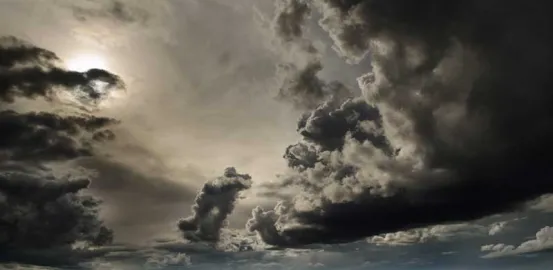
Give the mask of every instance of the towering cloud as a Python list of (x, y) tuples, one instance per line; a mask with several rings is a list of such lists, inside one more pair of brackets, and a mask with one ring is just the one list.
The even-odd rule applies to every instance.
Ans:
[(206, 183), (195, 199), (195, 203), (192, 207), (193, 215), (178, 222), (178, 228), (182, 231), (185, 238), (192, 241), (217, 241), (221, 230), (225, 225), (226, 219), (234, 209), (234, 205), (238, 197), (239, 192), (250, 188), (251, 184), (251, 177), (246, 174), (238, 174), (235, 168), (229, 167), (225, 171), (222, 177), (219, 177)]
[[(335, 42), (335, 49), (351, 63), (357, 63), (366, 56), (370, 57), (371, 65), (359, 80), (365, 98), (353, 113), (343, 110), (317, 108), (309, 117), (300, 120), (300, 134), (305, 138), (299, 144), (289, 147), (285, 156), (296, 173), (285, 177), (284, 186), (297, 186), (301, 191), (292, 199), (283, 202), (269, 212), (257, 207), (247, 226), (271, 245), (300, 245), (318, 242), (328, 243), (350, 241), (374, 235), (436, 224), (469, 220), (522, 207), (526, 201), (553, 191), (551, 160), (547, 154), (553, 149), (552, 95), (550, 89), (553, 84), (550, 74), (553, 70), (553, 34), (548, 30), (553, 24), (553, 19), (542, 4), (493, 0), (476, 1), (340, 0), (309, 1), (309, 7), (317, 9), (323, 15), (320, 24)], [(302, 26), (288, 25), (291, 21), (305, 23), (301, 20), (287, 20), (287, 32), (297, 35)], [(307, 3), (299, 0), (292, 0), (282, 12)], [(341, 106), (351, 108), (352, 100)]]
[[(0, 238), (0, 260), (4, 260), (5, 252), (16, 253), (23, 250), (68, 247), (77, 242), (83, 242), (93, 245), (102, 245), (110, 242), (113, 237), (112, 231), (105, 227), (98, 214), (100, 201), (93, 197), (83, 195), (82, 191), (90, 185), (88, 176), (67, 174), (61, 176), (48, 168), (49, 163), (69, 160), (93, 154), (95, 143), (114, 138), (114, 134), (109, 130), (110, 126), (118, 122), (114, 119), (99, 117), (79, 111), (72, 115), (68, 112), (59, 113), (45, 112), (20, 112), (17, 100), (23, 98), (42, 98), (57, 105), (62, 94), (68, 94), (73, 97), (76, 107), (93, 105), (105, 97), (115, 88), (123, 87), (121, 80), (115, 75), (103, 70), (94, 69), (83, 73), (65, 70), (59, 66), (59, 59), (54, 53), (35, 46), (13, 37), (1, 37), (0, 42)], [(9, 104), (11, 109), (5, 109)]]

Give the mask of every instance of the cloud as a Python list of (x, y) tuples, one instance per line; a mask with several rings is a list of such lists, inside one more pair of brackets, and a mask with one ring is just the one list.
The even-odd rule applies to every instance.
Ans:
[(192, 208), (193, 215), (178, 222), (178, 227), (183, 233), (186, 238), (193, 241), (218, 241), (221, 229), (226, 225), (225, 220), (233, 211), (239, 192), (250, 188), (252, 183), (250, 175), (237, 173), (236, 168), (230, 167), (225, 170), (223, 176), (207, 182), (197, 196), (194, 204)]
[(328, 100), (343, 100), (352, 95), (351, 91), (343, 84), (337, 81), (332, 81), (328, 82), (320, 78), (319, 74), (323, 67), (320, 51), (315, 44), (305, 37), (305, 28), (303, 25), (310, 17), (311, 10), (308, 5), (307, 1), (280, 0), (275, 2), (277, 12), (272, 24), (274, 34), (277, 39), (277, 47), (280, 52), (287, 55), (282, 57), (287, 60), (277, 66), (277, 77), (281, 79), (281, 83), (277, 97), (277, 99), (291, 103), (297, 108), (304, 110), (311, 110)]
[(411, 245), (420, 243), (424, 243), (432, 241), (450, 241), (461, 238), (481, 236), (488, 232), (487, 226), (463, 223), (461, 224), (439, 225), (416, 229), (385, 234), (368, 238), (368, 242), (378, 245), (389, 245), (394, 246)]
[(502, 232), (506, 227), (508, 222), (504, 221), (500, 222), (493, 223), (490, 227), (489, 232), (488, 232), (490, 236), (496, 235)]
[[(114, 119), (92, 115), (85, 107), (93, 108), (115, 88), (124, 87), (119, 77), (104, 70), (95, 69), (80, 73), (59, 68), (58, 57), (53, 53), (13, 37), (1, 37), (0, 42), (0, 128), (3, 132), (0, 136), (0, 248), (0, 261), (25, 261), (28, 254), (59, 250), (72, 251), (75, 244), (98, 246), (109, 244), (113, 239), (113, 231), (105, 226), (99, 215), (101, 200), (83, 193), (91, 183), (91, 173), (68, 166), (61, 170), (54, 169), (68, 165), (68, 161), (94, 154), (96, 144), (114, 139), (114, 133), (109, 129), (119, 122)], [(41, 98), (57, 109), (53, 112), (29, 111), (17, 102), (22, 98), (31, 99)]]
[[(123, 84), (119, 77), (104, 70), (94, 69), (82, 73), (64, 70), (58, 67), (59, 59), (53, 52), (40, 48), (14, 37), (0, 37), (0, 96), (1, 106), (14, 103), (16, 98), (26, 98), (30, 99), (43, 98), (48, 101), (61, 104), (66, 101), (62, 96), (67, 93), (72, 95), (72, 103), (76, 108), (83, 109), (91, 106), (107, 97), (114, 88), (122, 88)], [(3, 131), (0, 147), (2, 159), (21, 160), (33, 160), (47, 159), (52, 160), (69, 159), (92, 154), (92, 147), (96, 142), (113, 139), (114, 135), (108, 128), (118, 122), (114, 119), (94, 116), (81, 112), (77, 115), (70, 115), (62, 113), (38, 112), (21, 112), (3, 109), (0, 113), (0, 125)]]
[(89, 243), (93, 245), (102, 245), (110, 242), (113, 236), (111, 231), (105, 227), (98, 217), (98, 213), (100, 201), (92, 197), (81, 195), (80, 191), (87, 188), (90, 183), (90, 179), (68, 175), (61, 177), (54, 176), (50, 171), (17, 164), (13, 165), (3, 166), (0, 175), (0, 193), (1, 197), (0, 206), (0, 227), (2, 227), (0, 237), (0, 247), (4, 250), (14, 251), (29, 249), (41, 249), (68, 246), (80, 241)]
[(2, 139), (0, 146), (0, 152), (2, 155), (2, 159), (19, 160), (64, 160), (76, 158), (82, 156), (91, 156), (93, 153), (93, 145), (104, 140), (109, 140), (114, 138), (114, 134), (108, 128), (118, 122), (110, 118), (86, 116), (64, 116), (52, 113), (42, 112), (33, 112), (22, 114), (10, 110), (0, 112), (0, 126), (3, 130)]
[(497, 244), (486, 245), (481, 247), (481, 251), (488, 252), (483, 258), (493, 258), (531, 253), (541, 252), (548, 251), (553, 249), (553, 228), (548, 226), (547, 226), (537, 231), (535, 239), (524, 242), (517, 246), (502, 244), (503, 243)]
[(552, 212), (553, 212), (553, 195), (545, 195), (541, 197), (532, 205), (531, 204), (531, 209), (537, 210), (549, 213)]
[[(540, 26), (552, 20), (543, 7), (521, 3), (506, 4), (499, 0), (446, 2), (430, 0), (416, 3), (402, 0), (386, 1), (327, 1), (309, 2), (323, 16), (319, 23), (334, 41), (336, 50), (351, 63), (360, 63), (361, 58), (370, 57), (371, 65), (365, 67), (367, 74), (359, 78), (366, 105), (376, 111), (373, 118), (366, 119), (333, 114), (333, 108), (327, 116), (314, 113), (313, 123), (323, 123), (335, 117), (348, 124), (341, 129), (321, 131), (324, 124), (308, 130), (304, 117), (300, 121), (301, 142), (288, 148), (285, 157), (290, 159), (291, 172), (286, 175), (282, 184), (269, 187), (267, 194), (280, 192), (279, 187), (295, 187), (295, 197), (286, 200), (269, 212), (257, 207), (247, 226), (258, 233), (265, 242), (272, 245), (293, 246), (320, 242), (325, 243), (346, 242), (380, 234), (452, 222), (468, 221), (525, 207), (525, 203), (553, 191), (549, 157), (543, 154), (553, 149), (550, 101), (553, 97), (549, 89), (553, 82), (548, 74), (553, 70), (551, 47), (553, 37)], [(295, 13), (294, 7), (303, 7), (303, 1), (286, 1), (287, 7), (278, 11), (286, 17), (284, 41), (304, 49), (312, 42), (296, 37), (306, 32), (304, 27), (305, 19), (297, 14), (309, 14), (308, 10)]]
[(112, 90), (124, 87), (123, 83), (119, 77), (107, 71), (99, 69), (92, 69), (85, 72), (68, 71), (57, 66), (59, 59), (54, 53), (34, 46), (26, 42), (14, 37), (9, 36), (0, 38), (0, 54), (3, 58), (0, 62), (0, 99), (5, 102), (13, 102), (16, 97), (34, 98), (41, 97), (51, 101), (56, 98), (60, 88), (70, 92), (79, 101), (84, 103), (91, 102), (96, 102), (109, 95)]

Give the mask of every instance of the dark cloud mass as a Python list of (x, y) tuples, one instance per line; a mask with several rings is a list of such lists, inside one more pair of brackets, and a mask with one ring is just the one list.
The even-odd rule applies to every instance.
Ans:
[[(0, 42), (0, 99), (6, 104), (15, 102), (15, 97), (28, 98), (44, 98), (49, 101), (54, 101), (59, 92), (68, 92), (74, 95), (78, 104), (88, 105), (93, 104), (107, 96), (113, 87), (123, 87), (121, 80), (116, 76), (104, 70), (94, 69), (81, 73), (62, 69), (57, 66), (58, 57), (52, 52), (34, 46), (14, 37), (1, 37)], [(113, 134), (106, 128), (118, 122), (113, 119), (81, 113), (77, 115), (68, 115), (45, 112), (32, 112), (20, 113), (13, 110), (2, 110), (0, 114), (0, 126), (2, 130), (2, 136), (0, 142), (0, 151), (3, 159), (24, 160), (28, 159), (41, 160), (70, 159), (75, 157), (91, 155), (93, 142), (113, 138)], [(108, 85), (96, 85), (100, 81)]]
[(2, 127), (2, 139), (0, 142), (0, 147), (1, 159), (16, 160), (63, 160), (75, 158), (81, 156), (91, 156), (93, 152), (93, 143), (99, 141), (112, 139), (115, 135), (107, 128), (117, 122), (114, 119), (108, 118), (84, 116), (63, 116), (51, 113), (41, 112), (34, 112), (22, 114), (10, 110), (0, 112), (0, 127)]
[[(247, 226), (269, 244), (291, 246), (321, 242), (326, 243), (351, 241), (373, 235), (436, 224), (477, 219), (489, 215), (517, 209), (529, 200), (553, 191), (551, 159), (547, 153), (553, 150), (552, 93), (553, 49), (553, 20), (543, 2), (507, 2), (496, 0), (473, 1), (345, 0), (309, 1), (311, 8), (321, 12), (320, 24), (330, 35), (339, 54), (355, 63), (364, 57), (371, 57), (371, 66), (366, 67), (368, 74), (358, 79), (366, 101), (346, 102), (341, 110), (319, 108), (300, 120), (300, 133), (305, 138), (299, 144), (289, 147), (285, 156), (296, 172), (286, 176), (282, 186), (297, 186), (298, 195), (279, 204), (269, 212), (257, 207)], [(304, 5), (302, 1), (285, 1), (289, 7), (279, 9), (287, 17), (285, 41), (303, 43), (286, 37), (302, 35), (303, 16), (290, 16), (289, 10)], [(310, 13), (302, 9), (301, 15)]]
[(233, 166), (225, 169), (224, 175), (206, 183), (195, 199), (195, 203), (192, 208), (193, 215), (178, 222), (178, 228), (182, 231), (185, 238), (192, 241), (217, 241), (222, 228), (226, 225), (226, 218), (233, 212), (235, 203), (238, 198), (239, 192), (250, 188), (252, 183), (251, 178), (248, 174), (239, 174)]
[[(88, 187), (90, 181), (86, 179), (73, 179), (69, 175), (61, 178), (56, 177), (44, 168), (33, 168), (29, 166), (22, 167), (18, 165), (2, 165), (0, 177), (0, 250), (14, 252), (27, 249), (39, 249), (68, 246), (78, 241), (87, 242), (96, 245), (108, 244), (112, 239), (113, 235), (98, 218), (98, 213), (100, 201), (92, 197), (79, 195), (80, 191)], [(0, 260), (2, 260), (1, 251)]]
[[(87, 189), (90, 183), (90, 175), (82, 172), (65, 170), (63, 175), (56, 171), (51, 166), (80, 157), (94, 155), (94, 144), (113, 139), (114, 135), (109, 128), (118, 122), (114, 119), (95, 116), (80, 110), (81, 106), (93, 105), (105, 97), (115, 88), (124, 87), (118, 76), (103, 70), (94, 69), (83, 73), (65, 70), (59, 66), (59, 58), (53, 53), (13, 37), (1, 37), (0, 42), (0, 256), (0, 261), (9, 261), (23, 252), (53, 248), (66, 248), (70, 250), (74, 243), (85, 243), (89, 245), (102, 245), (112, 242), (113, 232), (105, 226), (99, 218), (100, 200), (91, 196), (83, 195), (83, 190)], [(75, 106), (70, 106), (71, 110), (63, 111), (61, 107), (57, 107), (56, 113), (31, 111), (19, 105), (18, 100), (22, 98), (34, 99), (42, 98), (54, 105), (65, 105), (57, 96), (63, 92), (74, 96)]]

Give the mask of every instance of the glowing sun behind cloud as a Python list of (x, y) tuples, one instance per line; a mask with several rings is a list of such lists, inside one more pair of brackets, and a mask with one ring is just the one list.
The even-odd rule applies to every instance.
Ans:
[[(95, 110), (101, 107), (110, 107), (116, 104), (116, 100), (120, 99), (125, 95), (125, 91), (117, 91), (125, 89), (116, 89), (109, 86), (109, 83), (101, 80), (94, 80), (89, 83), (87, 87), (91, 87), (83, 92), (78, 91), (66, 92), (62, 92), (58, 93), (60, 100), (71, 104), (75, 103), (79, 105), (81, 109), (88, 109)], [(66, 70), (78, 72), (86, 72), (92, 69), (100, 69), (108, 71), (111, 70), (106, 59), (99, 54), (89, 53), (79, 53), (65, 59), (64, 64)], [(102, 96), (101, 100), (95, 100), (93, 104), (86, 104), (87, 96), (91, 90)], [(84, 95), (84, 99), (80, 95)]]
[(91, 69), (107, 69), (107, 64), (105, 60), (101, 56), (93, 54), (81, 54), (67, 60), (66, 63), (66, 69), (73, 71), (84, 72)]

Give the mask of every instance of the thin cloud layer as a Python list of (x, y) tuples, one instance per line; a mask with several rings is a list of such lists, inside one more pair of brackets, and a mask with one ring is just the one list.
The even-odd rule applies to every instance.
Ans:
[[(371, 66), (366, 66), (367, 74), (358, 79), (367, 104), (378, 112), (376, 118), (357, 120), (353, 116), (349, 126), (362, 127), (369, 136), (355, 137), (357, 131), (346, 128), (346, 134), (328, 132), (314, 141), (310, 133), (301, 132), (305, 146), (288, 148), (286, 157), (292, 157), (291, 168), (296, 172), (285, 177), (285, 186), (294, 186), (301, 191), (292, 199), (284, 201), (271, 211), (256, 208), (247, 226), (270, 245), (294, 246), (320, 242), (324, 243), (347, 242), (369, 236), (449, 222), (468, 221), (524, 207), (526, 202), (553, 191), (551, 163), (546, 153), (553, 149), (551, 116), (551, 79), (553, 34), (541, 26), (553, 24), (551, 17), (543, 6), (526, 3), (507, 3), (495, 0), (479, 1), (388, 1), (370, 0), (341, 1), (328, 0), (307, 2), (322, 14), (320, 24), (335, 42), (335, 49), (351, 63), (358, 63), (365, 57), (371, 57)], [(305, 19), (290, 10), (304, 6), (304, 1), (286, 1), (288, 7), (279, 10), (286, 15), (286, 37), (300, 35)], [(339, 145), (330, 148), (324, 143), (331, 138)], [(331, 114), (316, 119), (323, 123)], [(309, 13), (302, 9), (300, 15)]]

